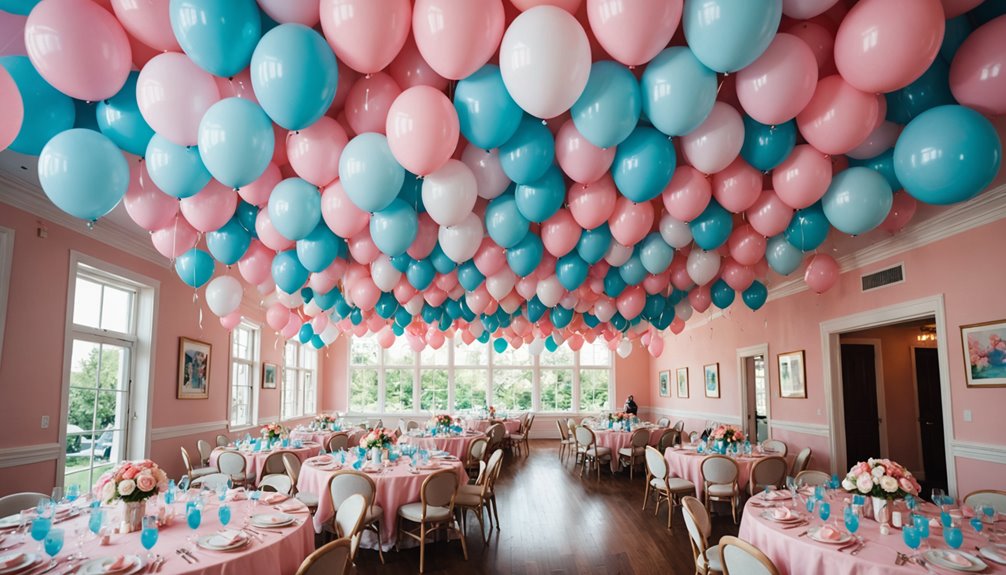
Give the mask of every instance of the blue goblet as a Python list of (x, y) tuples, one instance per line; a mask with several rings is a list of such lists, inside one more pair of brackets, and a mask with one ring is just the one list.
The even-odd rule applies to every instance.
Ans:
[(943, 536), (945, 541), (951, 548), (956, 549), (960, 548), (963, 542), (963, 533), (959, 527), (952, 526), (944, 528)]

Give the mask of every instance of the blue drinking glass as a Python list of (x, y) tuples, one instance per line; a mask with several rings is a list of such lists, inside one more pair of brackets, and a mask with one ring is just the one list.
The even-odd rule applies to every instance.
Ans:
[(218, 510), (218, 517), (222, 525), (226, 526), (229, 522), (231, 518), (231, 508), (226, 504), (220, 506)]
[(927, 539), (930, 534), (929, 523), (928, 519), (924, 516), (920, 515), (914, 515), (913, 518), (914, 525), (918, 532), (921, 539)]
[(157, 516), (144, 516), (142, 523), (142, 527), (140, 539), (142, 545), (148, 552), (147, 556), (148, 561), (153, 559), (154, 557), (151, 551), (157, 542), (159, 534), (157, 520)]
[(822, 485), (817, 485), (814, 489), (814, 498), (818, 500), (822, 500), (824, 498), (825, 490)]
[(990, 505), (983, 505), (981, 508), (982, 514), (987, 517), (991, 518), (995, 515), (996, 511), (994, 507)]
[(104, 511), (100, 508), (92, 508), (88, 522), (88, 528), (94, 535), (98, 535), (102, 527), (104, 520)]
[(68, 501), (72, 503), (80, 496), (80, 488), (79, 484), (73, 484), (66, 487), (65, 496)]
[(907, 525), (903, 527), (902, 533), (904, 542), (910, 549), (915, 550), (921, 545), (921, 537), (918, 528)]
[(909, 510), (914, 512), (918, 504), (916, 498), (912, 495), (908, 494), (905, 498), (906, 505)]
[(42, 517), (40, 516), (31, 521), (31, 537), (36, 541), (41, 543), (45, 538), (51, 529), (52, 527), (52, 519), (49, 517)]
[(976, 533), (981, 533), (984, 526), (980, 517), (974, 517), (969, 520), (970, 524)]
[(806, 501), (806, 508), (808, 512), (809, 513), (813, 514), (817, 501), (816, 499), (812, 498), (808, 498)]
[(954, 549), (960, 548), (963, 542), (963, 534), (960, 528), (954, 526), (945, 528), (943, 533), (944, 539), (948, 546)]
[(64, 530), (59, 528), (49, 530), (43, 539), (43, 544), (45, 552), (53, 559), (62, 550), (64, 543)]
[(257, 504), (261, 496), (261, 492), (259, 490), (255, 490), (250, 492), (250, 500), (254, 503), (252, 504)]
[(865, 505), (865, 496), (858, 494), (857, 494), (853, 496), (853, 504), (861, 506)]
[(940, 516), (940, 521), (944, 528), (950, 527), (952, 524), (952, 518), (948, 511), (941, 511)]
[(818, 510), (819, 516), (823, 521), (827, 521), (830, 516), (830, 503), (826, 501), (821, 501)]
[(217, 487), (216, 492), (219, 501), (221, 502), (225, 501), (227, 492), (227, 485), (221, 485)]
[(198, 506), (194, 505), (188, 508), (186, 516), (188, 525), (191, 529), (196, 530), (200, 526), (201, 522), (201, 512)]
[(853, 534), (858, 530), (860, 524), (859, 517), (852, 509), (851, 507), (846, 507), (844, 514), (844, 519), (845, 525), (849, 532)]

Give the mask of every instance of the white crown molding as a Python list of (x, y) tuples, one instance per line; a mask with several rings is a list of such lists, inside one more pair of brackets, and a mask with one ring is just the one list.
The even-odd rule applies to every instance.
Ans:
[(225, 420), (218, 420), (209, 422), (157, 428), (151, 429), (151, 441), (158, 441), (175, 438), (214, 433), (227, 433), (228, 422)]
[(44, 443), (31, 445), (0, 449), (0, 468), (6, 468), (26, 465), (48, 461), (57, 459), (61, 455), (62, 451), (59, 443)]
[(720, 413), (714, 413), (674, 409), (670, 409), (654, 406), (641, 406), (639, 411), (653, 415), (679, 418), (680, 419), (684, 418), (711, 421), (715, 421), (719, 423), (739, 425), (742, 419), (736, 415)]
[(0, 187), (4, 192), (0, 197), (0, 201), (56, 224), (163, 267), (170, 267), (170, 261), (158, 252), (148, 239), (138, 233), (139, 228), (129, 229), (106, 219), (97, 221), (92, 229), (88, 229), (85, 222), (64, 212), (54, 205), (50, 200), (26, 183), (0, 172)]
[(830, 437), (830, 428), (825, 424), (818, 424), (801, 422), (778, 420), (769, 420), (768, 422), (772, 431), (781, 430), (815, 436)]
[(983, 461), (1006, 465), (1006, 446), (981, 443), (957, 440), (953, 440), (951, 444), (952, 453), (954, 457)]

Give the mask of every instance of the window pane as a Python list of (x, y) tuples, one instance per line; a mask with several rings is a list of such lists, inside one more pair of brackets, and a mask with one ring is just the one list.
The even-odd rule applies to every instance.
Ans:
[(376, 369), (360, 369), (358, 368), (351, 371), (350, 394), (350, 410), (357, 412), (376, 412), (378, 408), (378, 373)]
[(410, 369), (389, 369), (385, 371), (385, 412), (403, 412), (412, 410), (413, 400), (413, 371)]
[(425, 366), (447, 366), (449, 362), (449, 347), (445, 344), (438, 349), (434, 349), (428, 345), (424, 348), (420, 355), (421, 364)]
[(531, 366), (531, 356), (529, 350), (529, 346), (523, 345), (518, 350), (509, 345), (503, 353), (493, 352), (493, 364), (497, 366)]
[(465, 410), (486, 405), (486, 395), (487, 369), (455, 369), (455, 397), (454, 410)]
[(446, 370), (442, 369), (424, 369), (421, 373), (421, 409), (427, 411), (448, 411), (448, 375)]
[(605, 410), (609, 408), (608, 393), (609, 369), (586, 369), (580, 371), (580, 411), (592, 412)]
[(296, 415), (297, 395), (297, 378), (298, 372), (294, 369), (284, 369), (282, 400), (281, 418), (288, 419)]
[(605, 342), (599, 338), (593, 344), (585, 343), (579, 352), (580, 366), (610, 366), (612, 353), (608, 348)]
[(298, 351), (299, 345), (293, 342), (286, 342), (284, 361), (286, 366), (292, 366), (294, 367), (298, 365)]
[(493, 405), (498, 409), (513, 411), (521, 411), (530, 410), (532, 403), (532, 374), (531, 370), (509, 369), (498, 369), (493, 371)]
[(303, 413), (308, 414), (316, 413), (317, 395), (317, 391), (314, 382), (313, 373), (309, 371), (303, 373), (304, 398)]
[(410, 366), (414, 364), (415, 352), (412, 351), (404, 337), (398, 337), (393, 345), (389, 349), (385, 350), (385, 365), (404, 366)]
[[(99, 366), (101, 358), (100, 345), (92, 342), (75, 340), (72, 345), (72, 351), (70, 381), (71, 387), (97, 388), (99, 386), (98, 379)], [(101, 375), (105, 376), (107, 372), (103, 370)]]
[(542, 369), (540, 373), (540, 398), (542, 411), (572, 411), (572, 370)]
[(74, 301), (73, 320), (74, 324), (95, 328), (100, 328), (101, 297), (101, 285), (78, 276), (76, 280)]
[(469, 345), (464, 344), (462, 340), (458, 338), (458, 344), (455, 350), (455, 365), (476, 366), (488, 366), (488, 345), (478, 342), (474, 342)]
[(559, 347), (553, 352), (544, 351), (540, 356), (541, 365), (546, 366), (573, 366), (573, 352), (566, 346), (564, 345)]
[(377, 366), (378, 362), (378, 356), (379, 348), (375, 338), (371, 337), (351, 337), (351, 365)]
[(132, 292), (105, 285), (103, 295), (103, 300), (101, 308), (101, 328), (107, 330), (123, 333), (131, 332), (132, 298)]

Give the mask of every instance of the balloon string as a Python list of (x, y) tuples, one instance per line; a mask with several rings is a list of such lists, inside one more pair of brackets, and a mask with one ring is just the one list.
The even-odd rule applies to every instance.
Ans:
[(140, 157), (139, 162), (140, 166), (139, 170), (138, 179), (138, 183), (141, 190), (145, 188), (144, 177), (144, 159)]

